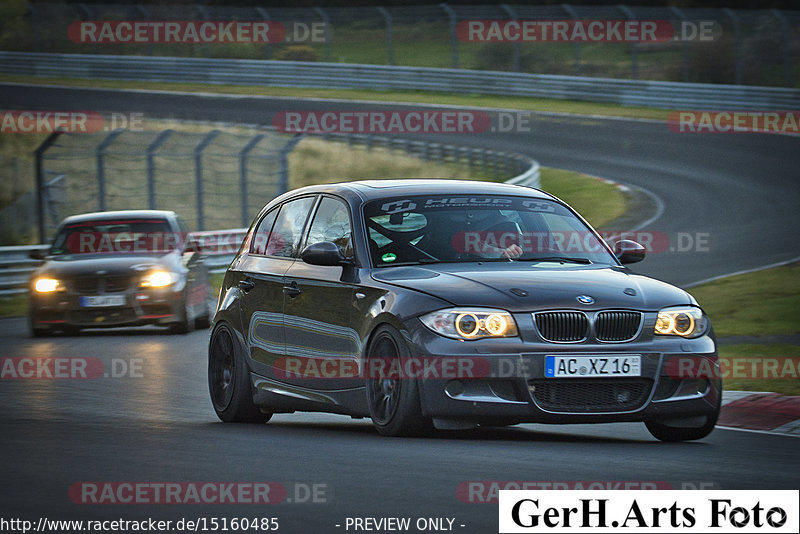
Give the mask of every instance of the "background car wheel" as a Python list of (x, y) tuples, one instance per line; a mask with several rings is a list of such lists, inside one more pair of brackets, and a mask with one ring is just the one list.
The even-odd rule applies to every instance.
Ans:
[(47, 328), (39, 328), (31, 326), (30, 330), (31, 336), (36, 338), (43, 337), (47, 337), (52, 335), (52, 331)]
[(195, 319), (195, 325), (194, 325), (196, 329), (208, 329), (211, 325), (211, 319), (213, 316), (215, 310), (214, 303), (210, 300), (206, 298), (205, 303), (205, 312), (200, 316)]
[(237, 349), (238, 345), (227, 325), (221, 323), (212, 334), (209, 346), (209, 359), (208, 374), (209, 390), (213, 406), (218, 417), (224, 422), (265, 423), (271, 418), (272, 412), (265, 413), (253, 403), (249, 372), (241, 351)]
[(65, 325), (61, 327), (61, 334), (65, 336), (75, 336), (79, 334), (81, 329), (80, 327), (72, 325)]
[(662, 441), (669, 442), (674, 442), (696, 440), (704, 438), (710, 434), (713, 430), (720, 414), (721, 404), (718, 403), (716, 411), (711, 415), (707, 416), (707, 421), (703, 426), (694, 428), (688, 428), (672, 427), (653, 421), (649, 421), (645, 422), (647, 428), (654, 437)]
[(188, 318), (189, 314), (187, 307), (186, 296), (184, 292), (181, 299), (181, 311), (177, 322), (170, 324), (169, 331), (172, 334), (181, 335), (189, 333), (191, 331), (193, 324)]
[[(422, 435), (433, 429), (431, 420), (422, 416), (421, 411), (417, 380), (404, 378), (393, 373), (386, 373), (386, 376), (368, 376), (366, 383), (366, 392), (369, 411), (373, 424), (379, 433), (386, 436), (403, 436)], [(391, 369), (391, 361), (410, 357), (410, 352), (400, 333), (388, 325), (377, 328), (370, 343), (367, 355), (367, 360), (379, 358), (387, 363), (381, 369)]]

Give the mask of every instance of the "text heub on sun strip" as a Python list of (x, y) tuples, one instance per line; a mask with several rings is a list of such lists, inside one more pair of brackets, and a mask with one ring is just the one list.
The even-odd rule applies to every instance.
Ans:
[(690, 490), (642, 491), (516, 491), (500, 490), (499, 495), (499, 533), (532, 533), (539, 532), (582, 533), (616, 530), (628, 533), (679, 533), (688, 532), (725, 534), (730, 533), (798, 533), (798, 523), (800, 490), (761, 490), (757, 491), (729, 490), (694, 491)]

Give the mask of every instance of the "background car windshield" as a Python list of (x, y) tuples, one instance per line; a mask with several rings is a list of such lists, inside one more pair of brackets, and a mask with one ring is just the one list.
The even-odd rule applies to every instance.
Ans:
[(148, 253), (166, 253), (180, 248), (182, 244), (182, 237), (180, 233), (173, 230), (166, 219), (123, 219), (113, 220), (86, 221), (65, 225), (56, 236), (50, 254), (55, 255), (88, 254), (125, 254)]
[(522, 249), (522, 254), (518, 259), (525, 261), (557, 257), (588, 263), (617, 264), (614, 258), (591, 230), (569, 210), (560, 204), (549, 200), (528, 197), (477, 195), (434, 195), (384, 199), (368, 202), (364, 207), (373, 265), (378, 266), (432, 262), (462, 262), (496, 260), (506, 260), (502, 254), (509, 246), (516, 245)]

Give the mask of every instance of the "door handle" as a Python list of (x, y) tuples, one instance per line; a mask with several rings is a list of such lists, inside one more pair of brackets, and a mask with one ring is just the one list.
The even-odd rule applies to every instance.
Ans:
[(247, 293), (255, 287), (255, 283), (252, 279), (248, 278), (246, 278), (239, 281), (238, 286), (244, 293)]
[(295, 298), (302, 293), (302, 290), (298, 287), (296, 282), (293, 282), (289, 285), (283, 287), (283, 293), (291, 298)]

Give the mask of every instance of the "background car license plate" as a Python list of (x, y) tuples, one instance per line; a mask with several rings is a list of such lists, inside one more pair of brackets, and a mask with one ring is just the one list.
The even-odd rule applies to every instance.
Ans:
[(545, 363), (545, 376), (558, 378), (569, 377), (581, 378), (588, 377), (628, 377), (641, 375), (641, 355), (604, 355), (602, 356), (546, 356)]
[(110, 296), (88, 296), (80, 297), (80, 305), (83, 307), (100, 307), (123, 306), (125, 303), (125, 295), (112, 295)]

